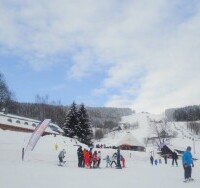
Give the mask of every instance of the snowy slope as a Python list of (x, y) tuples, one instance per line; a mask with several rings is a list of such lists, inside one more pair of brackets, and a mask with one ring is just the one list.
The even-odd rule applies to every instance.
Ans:
[[(199, 161), (195, 161), (195, 168), (193, 168), (193, 177), (196, 181), (188, 184), (183, 183), (183, 171), (181, 163), (178, 159), (179, 167), (171, 167), (171, 160), (168, 160), (168, 165), (160, 164), (157, 166), (151, 166), (149, 161), (150, 151), (155, 150), (152, 147), (147, 148), (147, 152), (125, 151), (120, 151), (126, 160), (126, 168), (119, 170), (112, 168), (105, 168), (105, 162), (103, 159), (100, 165), (102, 169), (93, 169), (77, 168), (77, 149), (80, 143), (76, 140), (60, 136), (55, 137), (50, 135), (41, 137), (34, 150), (26, 155), (26, 159), (23, 163), (21, 160), (21, 151), (23, 147), (25, 147), (31, 135), (30, 133), (23, 133), (0, 130), (0, 188), (42, 188), (46, 187), (51, 188), (64, 188), (62, 187), (85, 188), (91, 187), (100, 188), (104, 187), (115, 188), (120, 188), (123, 186), (128, 188), (135, 187), (145, 188), (149, 187), (158, 188), (162, 187), (165, 188), (173, 187), (180, 188), (189, 186), (195, 188), (199, 187), (200, 181), (199, 179), (200, 165)], [(139, 128), (135, 130), (129, 130), (138, 140), (142, 141), (142, 137), (149, 135), (150, 131), (148, 127), (149, 118), (158, 120), (163, 117), (143, 113), (123, 117), (122, 122), (133, 122), (138, 121), (139, 125)], [(192, 145), (191, 133), (186, 130), (186, 122), (177, 123), (171, 122), (169, 124), (172, 130), (177, 131), (178, 136), (170, 141), (171, 147), (179, 146), (185, 149), (187, 145)], [(108, 134), (104, 139), (96, 143), (104, 143), (107, 145), (114, 145), (125, 135), (127, 130), (123, 130), (119, 132)], [(58, 154), (64, 147), (67, 152), (66, 162), (66, 167), (58, 167)], [(100, 150), (102, 154), (102, 159), (109, 155), (111, 156), (117, 150), (109, 149), (98, 149), (94, 148), (94, 150)], [(195, 137), (196, 151), (196, 156), (200, 155), (199, 148), (200, 145), (198, 137)], [(54, 146), (57, 143), (59, 147), (56, 151)], [(159, 158), (155, 151), (154, 156), (155, 158)], [(83, 148), (87, 148), (88, 147), (82, 144)]]
[(200, 157), (200, 137), (196, 135), (194, 135), (191, 131), (187, 130), (187, 122), (169, 122), (170, 129), (176, 131), (178, 134), (176, 138), (171, 139), (169, 144), (173, 149), (173, 147), (178, 149), (178, 148), (184, 151), (187, 146), (191, 146), (193, 150), (193, 155), (197, 157), (195, 158), (200, 158), (199, 155)]
[[(144, 144), (144, 138), (153, 136), (153, 132), (150, 128), (150, 121), (153, 120), (159, 121), (166, 117), (162, 116), (164, 115), (157, 115), (146, 113), (136, 113), (131, 115), (122, 117), (121, 124), (125, 123), (129, 123), (129, 124), (138, 122), (139, 126), (138, 128), (125, 130), (115, 131), (109, 133), (102, 139), (94, 143), (97, 144), (104, 144), (107, 146), (117, 146), (118, 144), (128, 132), (131, 132), (135, 138), (143, 144)], [(169, 145), (172, 150), (175, 149), (179, 149), (183, 151), (185, 150), (187, 146), (191, 146), (193, 149), (193, 154), (196, 158), (200, 158), (200, 137), (198, 136), (193, 135), (190, 131), (187, 130), (187, 122), (168, 122), (167, 124), (169, 128), (171, 131), (175, 131), (177, 133), (177, 137), (175, 138), (170, 139), (167, 144)], [(155, 154), (157, 150), (157, 146), (153, 146), (151, 147), (147, 147), (147, 152), (153, 150)], [(194, 137), (194, 142), (193, 140)]]
[[(191, 186), (195, 188), (199, 187), (199, 162), (196, 162), (193, 171), (193, 177), (197, 180), (189, 185), (187, 185), (182, 182), (183, 178), (183, 170), (181, 166), (172, 168), (169, 161), (168, 165), (151, 166), (149, 162), (149, 153), (139, 152), (122, 151), (122, 153), (126, 159), (126, 168), (119, 170), (112, 168), (105, 168), (105, 163), (102, 159), (101, 169), (86, 169), (77, 167), (77, 162), (76, 149), (77, 151), (76, 141), (66, 138), (60, 136), (56, 137), (49, 136), (45, 136), (40, 139), (34, 151), (30, 153), (26, 161), (22, 162), (21, 159), (21, 149), (26, 141), (26, 139), (30, 137), (30, 134), (24, 133), (19, 133), (7, 131), (0, 131), (0, 182), (1, 188), (42, 188), (46, 187), (51, 188), (64, 188), (62, 187), (85, 188), (91, 187), (100, 188), (104, 187), (115, 188), (120, 188), (124, 186), (128, 188), (135, 187), (145, 188), (148, 187), (160, 188), (161, 185), (163, 188), (174, 187), (179, 188)], [(57, 157), (59, 151), (55, 151), (54, 144), (55, 142), (59, 144), (59, 150), (63, 148), (67, 150), (67, 167), (57, 167), (58, 160)], [(107, 154), (111, 155), (116, 150), (108, 149), (101, 149), (103, 159)]]
[(161, 115), (157, 115), (146, 113), (135, 113), (137, 114), (133, 114), (129, 116), (125, 116), (123, 117), (121, 122), (124, 123), (122, 122), (127, 122), (131, 123), (138, 122), (139, 124), (139, 128), (135, 130), (131, 131), (137, 139), (141, 142), (143, 142), (143, 138), (147, 137), (151, 135), (151, 131), (149, 129), (149, 121), (152, 120), (156, 120), (158, 121), (162, 119), (164, 117)]
[(132, 129), (117, 131), (112, 132), (106, 135), (105, 138), (96, 143), (97, 144), (105, 144), (108, 146), (116, 146), (119, 141), (125, 136), (127, 132), (131, 132), (134, 137), (139, 141), (144, 144), (144, 138), (149, 137), (152, 133), (150, 130), (149, 125), (149, 121), (152, 120), (160, 120), (164, 117), (161, 115), (157, 115), (146, 113), (136, 113), (131, 115), (122, 117), (121, 124), (126, 123), (134, 123), (138, 122), (139, 126), (137, 129)]

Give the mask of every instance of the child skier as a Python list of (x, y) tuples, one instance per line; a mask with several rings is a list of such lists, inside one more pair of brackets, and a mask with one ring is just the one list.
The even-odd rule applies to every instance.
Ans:
[(58, 156), (59, 160), (59, 164), (61, 167), (64, 163), (65, 164), (66, 161), (63, 161), (63, 160), (65, 157), (66, 152), (64, 148), (62, 151), (61, 150)]
[(102, 159), (105, 160), (106, 160), (106, 166), (108, 169), (108, 164), (111, 168), (111, 161), (109, 155), (107, 155), (106, 158)]
[(122, 167), (125, 168), (125, 159), (121, 154)]
[(115, 164), (116, 167), (117, 165), (116, 161), (117, 155), (117, 153), (115, 153), (112, 155), (111, 168), (113, 163)]
[(156, 160), (155, 158), (155, 164), (157, 167), (158, 162), (157, 158)]

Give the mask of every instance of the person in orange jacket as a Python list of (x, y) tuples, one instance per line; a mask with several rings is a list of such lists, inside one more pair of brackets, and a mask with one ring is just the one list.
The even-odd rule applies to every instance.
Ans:
[(89, 168), (90, 168), (90, 156), (88, 150), (85, 150), (84, 152), (84, 156), (85, 166)]

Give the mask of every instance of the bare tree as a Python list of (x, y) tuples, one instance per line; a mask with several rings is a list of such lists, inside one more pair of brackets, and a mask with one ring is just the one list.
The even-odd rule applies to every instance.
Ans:
[(4, 108), (8, 108), (9, 105), (12, 101), (12, 99), (14, 95), (9, 89), (4, 78), (3, 74), (0, 73), (0, 110), (2, 110)]
[(166, 139), (171, 137), (170, 135), (170, 131), (168, 126), (167, 121), (168, 120), (164, 119), (159, 121), (154, 120), (150, 120), (150, 127), (152, 131), (156, 136), (158, 140), (159, 141), (155, 143), (158, 145), (158, 146), (165, 143)]

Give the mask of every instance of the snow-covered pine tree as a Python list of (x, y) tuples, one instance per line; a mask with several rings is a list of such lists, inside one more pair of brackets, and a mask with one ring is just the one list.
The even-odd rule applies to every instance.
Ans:
[(71, 105), (69, 110), (66, 114), (66, 115), (63, 127), (64, 133), (64, 135), (69, 137), (71, 138), (75, 138), (73, 137), (77, 136), (77, 132), (78, 120), (78, 114), (76, 104), (77, 103), (73, 102), (72, 105)]
[(90, 122), (88, 114), (86, 109), (84, 105), (85, 104), (81, 104), (81, 105), (78, 112), (79, 123), (78, 125), (80, 126), (78, 126), (80, 130), (80, 132), (76, 132), (79, 134), (77, 134), (79, 141), (89, 146), (93, 145), (92, 144), (93, 132), (91, 128), (91, 122)]

